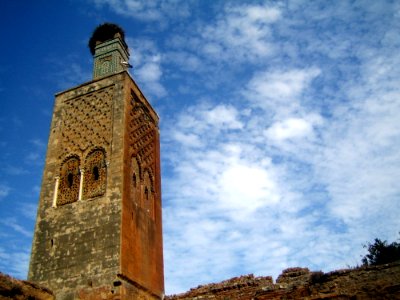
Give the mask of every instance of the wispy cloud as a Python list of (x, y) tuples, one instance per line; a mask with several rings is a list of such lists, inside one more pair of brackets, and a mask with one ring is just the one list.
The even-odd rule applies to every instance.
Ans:
[(45, 155), (46, 145), (42, 140), (38, 139), (33, 139), (29, 142), (32, 146), (32, 147), (28, 153), (26, 155), (24, 161), (29, 165), (33, 165), (40, 166), (43, 164)]
[(26, 279), (27, 274), (28, 272), (28, 268), (30, 256), (30, 251), (23, 251), (15, 249), (12, 250), (0, 247), (0, 268), (3, 270), (9, 270), (12, 275), (20, 279)]
[(20, 203), (19, 209), (18, 209), (22, 214), (25, 217), (33, 221), (35, 221), (36, 217), (37, 207), (37, 203)]
[(46, 57), (46, 63), (51, 67), (46, 78), (48, 80), (56, 85), (57, 92), (88, 81), (92, 79), (92, 75), (88, 68), (83, 64), (81, 57), (74, 54), (65, 56), (61, 61), (59, 58), (52, 56)]
[(107, 7), (119, 14), (128, 17), (133, 17), (133, 18), (145, 21), (155, 21), (162, 22), (162, 25), (169, 20), (176, 18), (187, 18), (190, 14), (190, 5), (193, 1), (176, 1), (172, 0), (164, 1), (148, 1), (126, 0), (93, 0), (93, 1), (97, 7)]
[(2, 167), (3, 172), (4, 172), (9, 175), (19, 175), (28, 174), (29, 172), (28, 170), (19, 166), (15, 166), (7, 165), (3, 168)]
[(5, 226), (10, 228), (26, 237), (32, 237), (32, 233), (31, 231), (24, 228), (18, 221), (15, 217), (10, 217), (0, 220), (0, 224), (1, 223)]
[(11, 187), (8, 184), (0, 183), (0, 200), (1, 200), (9, 195), (10, 191), (11, 191)]
[(163, 73), (161, 56), (157, 47), (152, 41), (145, 39), (144, 40), (138, 39), (126, 38), (130, 48), (134, 54), (132, 58), (133, 70), (132, 72), (134, 77), (142, 86), (147, 95), (156, 97), (157, 98), (165, 97), (168, 93), (162, 83), (162, 77)]
[(218, 60), (236, 60), (255, 61), (271, 54), (274, 50), (274, 46), (271, 42), (271, 24), (280, 19), (281, 15), (280, 9), (269, 4), (261, 5), (251, 5), (245, 4), (243, 5), (227, 5), (222, 13), (208, 25), (203, 28), (201, 32), (202, 44), (202, 50), (204, 54)]
[[(286, 186), (285, 168), (275, 164), (263, 145), (259, 147), (249, 144), (245, 133), (251, 121), (251, 115), (241, 114), (233, 106), (226, 107), (219, 105), (212, 107), (201, 104), (181, 113), (177, 122), (173, 121), (172, 134), (164, 133), (171, 138), (177, 137), (177, 132), (184, 134), (191, 132), (196, 135), (196, 148), (191, 144), (182, 144), (182, 140), (178, 138), (177, 142), (181, 143), (178, 151), (171, 149), (167, 154), (176, 173), (173, 179), (167, 179), (165, 186), (165, 197), (169, 200), (165, 207), (167, 233), (170, 238), (165, 246), (167, 258), (174, 254), (173, 261), (179, 265), (186, 263), (189, 256), (193, 267), (187, 272), (181, 269), (178, 273), (171, 270), (167, 264), (167, 278), (174, 278), (171, 284), (183, 286), (197, 277), (204, 283), (211, 278), (226, 278), (235, 274), (233, 269), (239, 267), (243, 272), (266, 271), (277, 274), (280, 268), (287, 266), (282, 260), (282, 256), (288, 255), (294, 250), (289, 247), (295, 244), (288, 241), (301, 232), (306, 232), (315, 219), (309, 216), (301, 217), (297, 215), (308, 203), (300, 200), (300, 195)], [(255, 248), (262, 247), (261, 251), (252, 251), (251, 255), (245, 254), (249, 247)], [(218, 112), (218, 121), (213, 120), (214, 112)], [(258, 270), (260, 264), (265, 265)], [(268, 251), (268, 245), (273, 245)]]

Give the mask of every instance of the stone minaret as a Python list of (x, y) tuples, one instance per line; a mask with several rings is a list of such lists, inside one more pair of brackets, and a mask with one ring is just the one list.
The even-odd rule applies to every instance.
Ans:
[(116, 25), (107, 23), (97, 27), (89, 43), (94, 59), (93, 80), (56, 95), (41, 190), (28, 279), (51, 289), (59, 299), (162, 299), (164, 294), (160, 157), (158, 116), (127, 71), (129, 55), (122, 29)]

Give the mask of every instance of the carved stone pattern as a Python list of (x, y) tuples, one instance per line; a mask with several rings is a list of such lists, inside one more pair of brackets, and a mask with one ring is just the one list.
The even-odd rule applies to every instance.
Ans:
[(60, 158), (69, 153), (78, 152), (82, 152), (95, 146), (102, 146), (107, 148), (111, 143), (112, 121), (112, 101), (113, 87), (108, 87), (101, 90), (65, 102), (63, 111), (61, 132), (62, 149)]
[(155, 149), (156, 127), (155, 122), (147, 111), (145, 107), (141, 102), (136, 99), (132, 99), (131, 104), (129, 127), (129, 138), (131, 155), (136, 156), (140, 165), (142, 169), (148, 168), (151, 169), (151, 173), (154, 174), (155, 172)]
[(57, 205), (62, 205), (74, 202), (78, 200), (79, 194), (80, 176), (79, 167), (80, 163), (78, 157), (72, 157), (65, 161), (61, 167), (60, 175), (60, 179), (57, 200)]
[(85, 162), (84, 168), (83, 191), (83, 199), (87, 199), (103, 195), (106, 189), (106, 182), (107, 170), (104, 151), (100, 150), (96, 150), (89, 154)]

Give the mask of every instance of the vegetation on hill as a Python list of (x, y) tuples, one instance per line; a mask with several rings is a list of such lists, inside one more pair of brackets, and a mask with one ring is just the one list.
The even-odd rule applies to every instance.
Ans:
[(376, 238), (373, 243), (368, 243), (362, 247), (367, 248), (368, 252), (362, 259), (362, 265), (367, 266), (384, 264), (400, 260), (400, 243), (396, 242), (389, 243), (385, 240), (383, 241), (377, 238)]

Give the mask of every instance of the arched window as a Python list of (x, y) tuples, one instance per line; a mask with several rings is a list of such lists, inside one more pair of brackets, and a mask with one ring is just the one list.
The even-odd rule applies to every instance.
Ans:
[(87, 199), (103, 195), (106, 189), (106, 180), (107, 172), (105, 156), (105, 152), (101, 149), (96, 149), (89, 153), (86, 158), (84, 168), (83, 191), (83, 199)]
[(136, 173), (133, 173), (132, 180), (133, 189), (134, 188), (138, 187), (137, 186), (137, 178)]
[(72, 156), (65, 160), (62, 165), (60, 171), (60, 180), (58, 189), (57, 202), (58, 206), (77, 201), (79, 196), (80, 174), (79, 170), (80, 162), (79, 158), (76, 156)]
[(154, 196), (153, 179), (149, 170), (145, 170), (144, 173), (143, 180), (144, 186), (143, 193), (144, 206), (145, 210), (149, 213), (149, 216), (153, 219), (154, 219), (154, 215), (155, 209), (154, 204), (155, 206), (154, 200)]
[(131, 160), (131, 173), (130, 192), (130, 196), (133, 202), (134, 201), (137, 205), (141, 206), (139, 194), (140, 184), (140, 165), (136, 157), (132, 157)]

